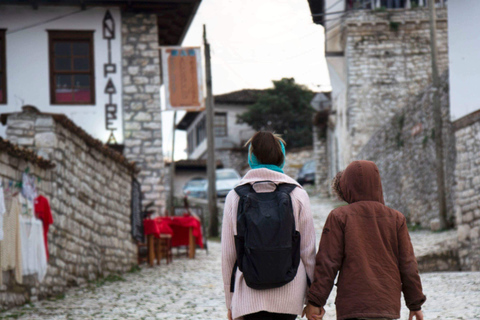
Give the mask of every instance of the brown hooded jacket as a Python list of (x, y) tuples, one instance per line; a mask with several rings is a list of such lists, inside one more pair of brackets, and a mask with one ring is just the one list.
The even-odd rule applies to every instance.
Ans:
[(319, 306), (325, 305), (338, 272), (336, 306), (338, 319), (361, 318), (384, 318), (395, 319), (400, 318), (401, 298), (402, 290), (408, 308), (413, 311), (419, 310), (426, 299), (423, 293), (416, 260), (408, 231), (405, 217), (399, 212), (385, 206), (379, 172), (376, 165), (369, 161), (355, 161), (349, 165), (340, 178), (340, 189), (349, 205), (337, 208), (330, 213), (326, 221), (316, 259), (314, 280), (308, 295), (308, 300), (313, 304)]

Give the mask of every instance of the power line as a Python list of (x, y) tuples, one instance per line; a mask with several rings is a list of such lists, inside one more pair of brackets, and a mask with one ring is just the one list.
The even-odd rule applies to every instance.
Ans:
[(49, 19), (45, 21), (40, 22), (27, 26), (14, 30), (5, 32), (8, 34), (11, 34), (29, 29), (35, 27), (47, 24), (54, 21), (62, 19), (66, 17), (90, 10), (92, 8), (88, 8), (84, 10), (83, 9), (66, 14)]

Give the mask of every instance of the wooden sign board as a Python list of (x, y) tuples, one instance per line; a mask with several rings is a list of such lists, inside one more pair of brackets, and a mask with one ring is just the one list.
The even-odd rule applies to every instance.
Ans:
[(203, 86), (201, 55), (201, 51), (199, 47), (162, 47), (161, 50), (163, 81), (165, 92), (166, 106), (167, 110), (174, 110), (197, 111), (204, 109)]

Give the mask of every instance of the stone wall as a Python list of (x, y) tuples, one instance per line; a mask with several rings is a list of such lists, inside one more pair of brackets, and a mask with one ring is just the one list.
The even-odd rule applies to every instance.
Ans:
[(220, 161), (224, 168), (233, 168), (242, 176), (250, 169), (248, 163), (248, 153), (246, 148), (237, 148), (233, 149), (217, 149), (215, 156), (216, 161)]
[(480, 110), (454, 122), (456, 142), (457, 162), (456, 160), (455, 175), (456, 180), (455, 193), (455, 204), (456, 220), (458, 225), (459, 255), (461, 265), (463, 270), (480, 271), (480, 160)]
[(314, 159), (313, 151), (312, 147), (305, 147), (301, 148), (293, 149), (286, 151), (286, 158), (284, 170), (285, 174), (295, 179), (297, 178), (298, 172), (303, 165), (308, 161)]
[[(136, 263), (137, 249), (132, 239), (130, 222), (131, 208), (131, 182), (137, 168), (120, 154), (107, 148), (99, 141), (92, 138), (63, 115), (40, 114), (34, 109), (24, 108), (24, 112), (8, 115), (7, 121), (7, 137), (11, 142), (35, 151), (55, 164), (55, 168), (45, 171), (30, 164), (30, 173), (42, 179), (38, 186), (39, 193), (45, 195), (50, 201), (54, 222), (49, 231), (49, 245), (50, 257), (47, 275), (42, 283), (38, 283), (34, 277), (27, 278), (24, 285), (18, 285), (5, 273), (5, 286), (0, 289), (0, 307), (7, 307), (61, 293), (69, 286), (82, 284), (113, 272), (125, 272)], [(4, 178), (19, 181), (22, 172), (28, 164), (24, 160), (13, 157), (0, 148), (0, 175)]]
[[(418, 224), (425, 228), (430, 228), (431, 224), (438, 216), (438, 208), (436, 174), (436, 164), (432, 102), (433, 95), (431, 85), (414, 97), (382, 127), (376, 132), (357, 156), (357, 159), (373, 160), (379, 168), (382, 179), (385, 200), (387, 205), (405, 214), (410, 224)], [(444, 122), (444, 143), (447, 197), (447, 205), (449, 221), (454, 224), (453, 203), (454, 167), (455, 163), (455, 144), (452, 126), (449, 120), (449, 100), (448, 73), (444, 73), (442, 77), (441, 96), (441, 104)]]
[(159, 89), (161, 84), (160, 71), (160, 63), (158, 45), (158, 37), (157, 16), (153, 14), (122, 13), (122, 50), (123, 104), (125, 156), (130, 160), (135, 161), (141, 170), (138, 179), (142, 187), (144, 204), (154, 201), (157, 213), (161, 213), (165, 204), (164, 179), (164, 162), (162, 148), (162, 128)]
[[(234, 168), (242, 176), (250, 169), (248, 162), (248, 153), (246, 148), (239, 148), (235, 149), (220, 149), (216, 150), (216, 161), (220, 161), (224, 168)], [(295, 179), (296, 179), (299, 169), (309, 160), (313, 160), (313, 151), (312, 147), (305, 147), (286, 151), (286, 163), (284, 169), (284, 173)]]
[(316, 161), (315, 181), (316, 191), (318, 191), (320, 195), (324, 197), (328, 197), (330, 193), (330, 183), (328, 175), (329, 170), (327, 138), (319, 134), (320, 129), (315, 125), (313, 128), (313, 156)]
[[(346, 61), (347, 83), (347, 97), (345, 115), (340, 111), (338, 123), (342, 122), (341, 117), (346, 117), (346, 131), (350, 141), (347, 144), (350, 149), (345, 156), (346, 160), (354, 158), (376, 131), (401, 108), (409, 103), (410, 98), (418, 94), (431, 80), (430, 42), (428, 9), (419, 8), (410, 10), (389, 10), (385, 12), (366, 10), (360, 10), (349, 13), (343, 22), (343, 35), (345, 43), (344, 53)], [(441, 74), (448, 66), (447, 9), (437, 9), (437, 32), (438, 54), (439, 69)]]

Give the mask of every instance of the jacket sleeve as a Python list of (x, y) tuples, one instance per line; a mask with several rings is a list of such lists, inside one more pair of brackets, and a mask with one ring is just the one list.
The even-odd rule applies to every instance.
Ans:
[(225, 298), (227, 309), (231, 309), (231, 304), (233, 293), (230, 292), (230, 285), (233, 268), (236, 260), (236, 255), (234, 235), (236, 234), (236, 214), (239, 198), (233, 189), (228, 195), (225, 202), (222, 226), (221, 244), (222, 248), (222, 273), (224, 285)]
[(426, 301), (426, 297), (422, 291), (422, 286), (419, 274), (418, 267), (410, 237), (408, 231), (406, 220), (403, 215), (400, 227), (398, 231), (399, 259), (399, 267), (402, 284), (402, 289), (407, 307), (412, 311), (416, 311), (421, 310), (422, 304)]
[(341, 267), (344, 254), (344, 233), (342, 223), (333, 210), (329, 215), (325, 223), (322, 234), (319, 249), (316, 258), (316, 263), (315, 267), (314, 280), (307, 297), (308, 301), (314, 305), (322, 308), (325, 304), (333, 287), (334, 281), (338, 272)]
[(309, 280), (313, 281), (314, 276), (315, 260), (315, 247), (316, 243), (315, 236), (315, 231), (313, 218), (310, 206), (310, 201), (307, 193), (303, 190), (299, 193), (298, 202), (299, 211), (298, 224), (298, 230), (301, 236), (300, 251), (300, 256), (303, 263)]

